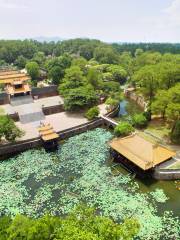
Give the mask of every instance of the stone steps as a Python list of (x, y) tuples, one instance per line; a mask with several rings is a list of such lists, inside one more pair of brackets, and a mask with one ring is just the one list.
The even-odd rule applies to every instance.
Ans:
[(11, 98), (11, 105), (14, 106), (20, 106), (21, 105), (33, 103), (33, 99), (31, 95), (27, 95), (29, 96), (19, 96)]

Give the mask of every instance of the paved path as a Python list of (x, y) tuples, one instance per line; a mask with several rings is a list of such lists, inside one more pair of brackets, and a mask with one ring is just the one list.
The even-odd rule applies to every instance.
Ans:
[[(54, 114), (46, 116), (45, 115), (45, 119), (41, 122), (47, 123), (50, 123), (56, 131), (61, 131), (70, 128), (75, 127), (82, 124), (87, 123), (88, 121), (84, 116), (83, 114), (74, 113), (62, 112), (60, 113)], [(34, 122), (25, 124), (18, 122), (16, 124), (20, 129), (24, 130), (25, 134), (20, 140), (25, 140), (37, 137), (39, 136), (39, 134), (37, 130), (37, 128), (40, 124), (40, 121), (36, 121), (38, 122)], [(100, 114), (100, 115), (104, 115), (106, 112), (105, 108), (105, 104), (101, 104), (100, 106), (99, 104)]]

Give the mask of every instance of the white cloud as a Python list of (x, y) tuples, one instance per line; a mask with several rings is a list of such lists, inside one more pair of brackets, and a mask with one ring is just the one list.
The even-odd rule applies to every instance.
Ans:
[(28, 7), (27, 0), (25, 3), (25, 0), (0, 0), (0, 8), (9, 9), (27, 9)]

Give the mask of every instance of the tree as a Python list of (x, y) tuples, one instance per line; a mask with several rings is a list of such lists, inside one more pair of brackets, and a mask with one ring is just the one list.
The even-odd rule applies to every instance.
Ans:
[(136, 48), (135, 55), (134, 53), (135, 57), (141, 56), (140, 55), (144, 52), (143, 49), (139, 48), (137, 50)]
[(98, 216), (94, 208), (88, 208), (84, 206), (80, 206), (66, 216), (62, 217), (58, 217), (54, 216), (46, 215), (38, 219), (32, 219), (26, 216), (18, 215), (11, 221), (9, 218), (2, 221), (0, 221), (5, 228), (1, 231), (5, 237), (4, 239), (0, 237), (3, 240), (7, 239), (10, 240), (16, 240), (14, 239), (23, 240), (27, 239), (30, 240), (78, 240), (118, 240), (116, 239), (129, 240), (133, 239), (139, 233), (140, 226), (136, 219), (131, 218), (129, 219), (125, 219), (123, 223), (120, 224), (116, 223), (110, 218), (102, 216)]
[(0, 240), (3, 240), (8, 239), (7, 229), (9, 228), (12, 222), (11, 218), (8, 216), (2, 216), (4, 217), (0, 217)]
[(77, 66), (73, 66), (65, 70), (65, 76), (62, 81), (62, 82), (59, 87), (59, 93), (63, 95), (63, 96), (67, 96), (65, 95), (68, 94), (68, 93), (70, 89), (78, 88), (87, 84), (87, 80), (86, 79), (83, 75), (83, 73), (79, 67)]
[(87, 79), (88, 83), (92, 85), (95, 89), (99, 89), (102, 88), (103, 84), (102, 79), (102, 74), (96, 70), (92, 68), (91, 67), (88, 71), (87, 75)]
[(134, 130), (133, 126), (129, 123), (127, 122), (121, 122), (115, 127), (114, 131), (115, 135), (120, 136), (126, 136), (133, 132)]
[(49, 70), (49, 72), (48, 76), (51, 80), (52, 78), (52, 83), (55, 84), (59, 85), (58, 84), (60, 83), (61, 77), (63, 74), (61, 67), (57, 66), (55, 66), (53, 67)]
[(169, 101), (169, 95), (170, 95), (168, 91), (164, 90), (159, 90), (156, 95), (154, 100), (151, 106), (151, 109), (154, 114), (158, 114), (162, 115), (163, 119), (165, 116), (166, 108), (167, 108)]
[(62, 55), (64, 56), (56, 57), (46, 61), (45, 66), (46, 70), (47, 69), (49, 77), (51, 78), (53, 82), (57, 84), (57, 83), (61, 82), (64, 76), (65, 72), (66, 69), (70, 67), (72, 58), (67, 54)]
[(162, 62), (158, 64), (157, 67), (159, 74), (159, 79), (161, 88), (167, 89), (167, 90), (172, 87), (178, 82), (180, 82), (180, 65), (173, 62)]
[(155, 67), (152, 65), (147, 65), (136, 72), (133, 77), (135, 81), (136, 84), (140, 87), (142, 91), (147, 97), (151, 105), (153, 98), (155, 95), (159, 86), (159, 81), (156, 69), (156, 65)]
[(27, 64), (27, 59), (21, 55), (19, 56), (18, 56), (15, 62), (16, 63), (14, 64), (20, 68), (25, 68), (26, 62)]
[(101, 47), (97, 47), (94, 52), (94, 57), (99, 63), (103, 63), (114, 64), (118, 63), (119, 59), (119, 58), (118, 54), (114, 51), (114, 49), (109, 46), (99, 46)]
[(118, 92), (120, 91), (120, 84), (117, 82), (111, 81), (109, 82), (104, 82), (103, 85), (103, 90), (105, 93)]
[(133, 64), (134, 62), (131, 52), (124, 51), (120, 56), (119, 58), (119, 62), (123, 68), (127, 71), (128, 75), (130, 75), (130, 77), (133, 73)]
[(32, 80), (35, 80), (36, 81), (39, 76), (40, 72), (39, 65), (35, 62), (28, 62), (26, 65), (26, 69), (29, 75), (31, 76)]
[(72, 60), (72, 64), (70, 65), (75, 66), (77, 66), (85, 73), (87, 69), (87, 65), (88, 63), (86, 59), (82, 57), (78, 57), (80, 58), (75, 58)]
[(143, 113), (139, 114), (136, 114), (132, 117), (133, 125), (138, 128), (142, 128), (147, 126), (147, 122), (148, 122), (146, 118)]
[(67, 92), (65, 96), (64, 94), (64, 106), (65, 110), (73, 111), (76, 110), (80, 110), (84, 108), (90, 107), (95, 104), (96, 104), (98, 99), (95, 91), (91, 85), (87, 85), (85, 86), (81, 86), (77, 88), (71, 89), (69, 89), (68, 94)]
[(172, 129), (171, 134), (171, 140), (173, 143), (180, 144), (180, 120), (177, 120)]
[(180, 103), (169, 103), (166, 110), (166, 115), (168, 119), (173, 121), (174, 122), (175, 122), (180, 119)]
[(98, 107), (96, 106), (91, 108), (86, 112), (86, 114), (85, 115), (88, 120), (92, 120), (96, 118), (96, 116), (97, 118), (100, 112)]
[(127, 73), (125, 69), (119, 65), (110, 65), (107, 69), (107, 71), (111, 73), (113, 77), (113, 80), (116, 81), (117, 81), (122, 84), (125, 83), (127, 77)]
[(24, 134), (23, 133), (14, 123), (14, 121), (8, 116), (4, 115), (0, 117), (0, 142), (3, 136), (7, 141), (13, 141), (11, 142), (15, 141), (15, 139), (20, 137)]
[(38, 64), (38, 65), (42, 66), (45, 62), (46, 58), (44, 52), (38, 51), (40, 52), (36, 52), (33, 57), (33, 61), (37, 62)]

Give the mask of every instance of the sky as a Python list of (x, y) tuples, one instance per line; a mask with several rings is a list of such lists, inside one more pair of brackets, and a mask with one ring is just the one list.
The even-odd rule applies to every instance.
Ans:
[(10, 39), (35, 38), (40, 36), (49, 37), (53, 37), (57, 36), (63, 39), (75, 38), (79, 37), (88, 38), (99, 39), (106, 42), (180, 42), (180, 0), (0, 0), (0, 39)]

